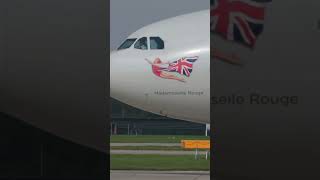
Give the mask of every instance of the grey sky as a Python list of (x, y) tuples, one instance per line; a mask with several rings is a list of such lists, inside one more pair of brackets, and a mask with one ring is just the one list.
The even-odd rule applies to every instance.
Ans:
[(111, 0), (110, 3), (110, 40), (110, 49), (116, 49), (126, 37), (140, 28), (144, 26), (160, 20), (172, 17), (179, 15), (197, 11), (207, 9), (209, 9), (210, 4), (210, 0)]

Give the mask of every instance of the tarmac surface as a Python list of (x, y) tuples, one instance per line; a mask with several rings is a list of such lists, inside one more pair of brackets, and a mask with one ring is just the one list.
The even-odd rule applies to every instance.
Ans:
[[(156, 150), (110, 150), (110, 153), (113, 154), (127, 154), (138, 155), (142, 154), (146, 155), (146, 154), (163, 155), (195, 155), (195, 151), (174, 151)], [(198, 151), (198, 154), (200, 155), (204, 155), (207, 153), (204, 151)]]
[(111, 170), (110, 175), (110, 179), (113, 180), (165, 180), (210, 180), (210, 172), (208, 171), (117, 171)]
[(110, 143), (110, 146), (159, 146), (172, 147), (181, 146), (181, 144), (179, 143)]

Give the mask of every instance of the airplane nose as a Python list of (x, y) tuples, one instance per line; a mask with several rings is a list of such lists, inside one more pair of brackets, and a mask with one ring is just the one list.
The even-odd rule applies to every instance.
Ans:
[(127, 104), (132, 105), (139, 105), (143, 106), (148, 100), (148, 85), (147, 77), (148, 73), (148, 66), (142, 57), (136, 55), (132, 57), (131, 53), (121, 51), (117, 51), (110, 54), (110, 96), (115, 99)]
[(139, 71), (139, 67), (136, 67), (135, 59), (131, 58), (129, 58), (125, 52), (121, 52), (115, 51), (117, 52), (112, 52), (110, 55), (110, 96), (113, 98), (123, 102), (128, 102), (133, 100), (134, 99), (139, 98), (136, 96), (139, 96), (139, 92), (137, 89), (137, 84), (139, 84), (139, 79), (137, 76), (140, 74), (136, 71)]
[(119, 86), (121, 82), (121, 76), (122, 76), (119, 70), (119, 61), (121, 60), (117, 54), (116, 52), (111, 52), (110, 55), (110, 96), (114, 98), (117, 98), (117, 94), (116, 92), (120, 93), (118, 92), (122, 89)]

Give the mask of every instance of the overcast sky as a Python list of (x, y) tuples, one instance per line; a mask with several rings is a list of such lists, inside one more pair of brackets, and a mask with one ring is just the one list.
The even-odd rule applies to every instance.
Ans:
[(210, 4), (210, 0), (111, 0), (110, 3), (110, 48), (115, 49), (121, 44), (126, 37), (140, 28), (144, 26), (160, 20), (172, 17), (179, 15), (193, 12), (206, 9), (209, 9)]

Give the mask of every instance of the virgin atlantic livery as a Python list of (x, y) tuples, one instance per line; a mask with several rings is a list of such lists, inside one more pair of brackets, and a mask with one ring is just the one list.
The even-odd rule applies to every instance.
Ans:
[(110, 72), (110, 81), (111, 97), (112, 97), (122, 102), (149, 112), (173, 118), (202, 123), (209, 123), (210, 119), (210, 28), (209, 24), (210, 18), (210, 13), (208, 9), (202, 11), (175, 17), (148, 25), (131, 34), (120, 46), (117, 50), (111, 53)]

